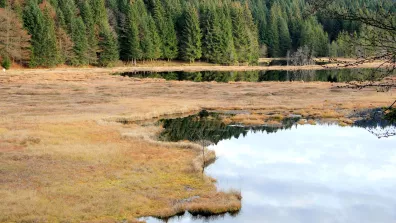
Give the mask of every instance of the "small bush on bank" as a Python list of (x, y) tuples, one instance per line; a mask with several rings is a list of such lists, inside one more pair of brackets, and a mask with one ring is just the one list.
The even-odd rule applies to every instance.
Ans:
[(4, 56), (2, 60), (1, 66), (7, 70), (10, 69), (11, 65), (11, 61), (9, 57), (8, 56)]

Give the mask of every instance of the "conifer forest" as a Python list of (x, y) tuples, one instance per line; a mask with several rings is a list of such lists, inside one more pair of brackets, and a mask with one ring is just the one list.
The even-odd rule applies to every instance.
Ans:
[[(349, 38), (359, 39), (360, 34), (366, 32), (366, 28), (359, 23), (343, 20), (323, 18), (319, 15), (307, 15), (304, 10), (307, 3), (303, 0), (0, 0), (0, 53), (1, 57), (29, 67), (51, 67), (63, 64), (74, 66), (94, 65), (99, 66), (110, 66), (119, 61), (130, 62), (154, 60), (179, 60), (191, 62), (202, 61), (225, 65), (236, 64), (256, 64), (259, 57), (285, 57), (303, 47), (308, 47), (312, 54), (318, 57), (330, 56), (335, 57), (355, 57), (358, 51), (347, 44)], [(362, 4), (369, 5), (375, 0), (366, 0), (354, 1), (340, 0), (340, 4), (351, 4), (358, 9)]]

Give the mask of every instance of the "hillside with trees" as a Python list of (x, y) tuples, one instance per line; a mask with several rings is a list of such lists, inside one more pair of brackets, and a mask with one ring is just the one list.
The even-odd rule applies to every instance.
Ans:
[[(259, 57), (284, 57), (302, 48), (309, 49), (312, 56), (355, 57), (361, 52), (349, 45), (351, 38), (359, 39), (360, 34), (368, 31), (358, 23), (334, 19), (323, 18), (319, 15), (306, 15), (304, 9), (307, 3), (303, 0), (147, 0), (0, 0), (0, 56), (3, 62), (11, 60), (22, 65), (33, 67), (51, 67), (63, 64), (78, 66), (92, 65), (99, 66), (112, 66), (118, 61), (130, 62), (154, 60), (180, 60), (192, 62), (199, 60), (226, 65), (233, 64), (256, 64)], [(373, 3), (375, 0), (364, 0), (351, 3), (345, 0), (344, 4), (351, 4), (358, 8), (363, 4)]]

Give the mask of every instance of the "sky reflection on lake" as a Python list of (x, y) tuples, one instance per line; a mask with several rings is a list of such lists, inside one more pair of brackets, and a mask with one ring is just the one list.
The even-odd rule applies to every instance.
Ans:
[[(366, 222), (387, 223), (396, 221), (396, 137), (379, 139), (362, 128), (331, 126), (324, 125), (310, 126), (295, 126), (291, 130), (281, 131), (273, 134), (249, 132), (246, 137), (221, 141), (209, 149), (214, 149), (219, 158), (216, 162), (206, 169), (206, 174), (216, 178), (219, 189), (240, 189), (242, 193), (242, 210), (239, 215), (234, 218), (227, 216), (209, 222), (273, 222), (282, 223), (299, 222), (310, 223), (335, 222), (362, 223)], [(192, 220), (191, 216), (187, 215), (183, 218), (170, 220), (170, 222), (201, 222), (204, 220)], [(149, 222), (156, 222), (149, 218)]]

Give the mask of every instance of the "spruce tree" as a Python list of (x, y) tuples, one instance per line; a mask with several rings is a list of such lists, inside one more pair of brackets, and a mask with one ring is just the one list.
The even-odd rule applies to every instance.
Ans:
[(142, 19), (141, 17), (140, 28), (140, 44), (142, 52), (142, 58), (145, 59), (153, 59), (154, 55), (154, 52), (155, 48), (153, 44), (153, 36), (151, 33), (149, 25), (149, 18), (147, 14), (146, 13)]
[(136, 60), (140, 60), (142, 57), (142, 52), (140, 46), (139, 32), (138, 25), (138, 14), (136, 6), (136, 4), (126, 6), (128, 7), (126, 14), (125, 31), (125, 37), (124, 41), (123, 46), (124, 47), (121, 60), (122, 59), (126, 61)]
[(218, 55), (221, 57), (216, 60), (222, 64), (232, 64), (236, 62), (237, 60), (237, 56), (236, 56), (234, 44), (232, 32), (232, 26), (230, 14), (229, 10), (227, 6), (224, 6), (217, 9), (217, 13), (219, 14), (220, 33), (219, 37), (220, 37), (219, 45), (220, 43), (220, 52), (222, 52)]
[(59, 61), (59, 57), (55, 32), (54, 20), (50, 15), (50, 9), (48, 5), (45, 5), (44, 12), (42, 12), (38, 6), (37, 2), (34, 0), (30, 0), (28, 4), (25, 8), (23, 15), (24, 25), (27, 30), (31, 36), (32, 50), (31, 48), (32, 53), (30, 62), (30, 66), (52, 66), (56, 65)]
[(118, 60), (119, 56), (118, 51), (118, 47), (115, 35), (114, 34), (109, 26), (102, 25), (100, 28), (99, 33), (99, 39), (100, 37), (99, 46), (100, 50), (99, 54), (99, 58), (98, 61), (100, 66), (109, 66), (113, 65), (114, 62)]
[[(142, 59), (158, 59), (160, 55), (156, 55), (156, 51), (160, 48), (159, 47), (154, 45), (157, 44), (159, 37), (157, 32), (153, 28), (153, 34), (150, 25), (150, 23), (152, 19), (150, 14), (149, 14), (145, 4), (143, 0), (136, 0), (135, 4), (136, 10), (140, 14), (137, 17), (139, 33), (140, 48), (142, 52)], [(155, 28), (155, 24), (154, 22), (154, 26)]]
[(74, 22), (72, 26), (72, 39), (74, 43), (74, 47), (73, 49), (76, 56), (74, 60), (72, 62), (73, 65), (85, 65), (89, 63), (88, 54), (88, 42), (86, 32), (86, 26), (85, 26), (81, 17), (79, 17), (74, 20)]
[(249, 57), (248, 61), (250, 64), (254, 64), (258, 63), (259, 55), (259, 35), (256, 24), (255, 25), (254, 20), (251, 11), (250, 11), (248, 3), (246, 1), (245, 6), (243, 11), (244, 13), (244, 17), (248, 30), (248, 39)]
[(108, 21), (107, 12), (105, 5), (105, 0), (91, 0), (91, 4), (93, 15), (93, 20), (98, 34), (97, 39), (99, 40), (98, 45), (98, 62), (100, 66), (110, 66), (119, 59), (118, 44), (116, 36), (110, 25)]
[(162, 53), (161, 48), (162, 44), (161, 39), (158, 33), (157, 27), (153, 18), (150, 14), (148, 17), (148, 22), (149, 34), (151, 37), (152, 44), (153, 48), (150, 54), (149, 58), (154, 59), (158, 59), (162, 57)]
[(158, 31), (159, 37), (160, 35), (162, 46), (161, 44), (162, 53), (162, 57), (165, 59), (174, 59), (177, 57), (178, 53), (178, 47), (176, 32), (174, 27), (173, 20), (166, 16), (164, 9), (160, 0), (152, 0), (153, 11), (154, 19), (157, 25)]
[(31, 36), (31, 45), (32, 43), (31, 52), (32, 52), (30, 60), (30, 66), (34, 67), (35, 66), (41, 65), (42, 61), (41, 54), (42, 56), (42, 46), (41, 35), (43, 32), (43, 15), (36, 1), (34, 0), (30, 0), (27, 4), (24, 10), (23, 15), (24, 26), (28, 31), (28, 32)]
[(291, 40), (289, 31), (287, 23), (284, 18), (280, 17), (279, 20), (278, 26), (279, 34), (279, 56), (283, 56), (282, 57), (286, 56), (287, 52), (287, 51), (291, 50)]
[(90, 0), (90, 8), (92, 9), (93, 21), (98, 27), (102, 25), (104, 23), (108, 24), (107, 9), (106, 11), (105, 5), (105, 1), (103, 0)]
[(72, 33), (73, 29), (74, 22), (75, 16), (76, 18), (77, 9), (74, 3), (74, 0), (59, 0), (58, 2), (59, 4), (58, 5), (60, 9), (60, 13), (62, 13), (62, 15), (66, 28), (66, 30), (69, 34)]
[(56, 60), (59, 56), (59, 51), (58, 51), (56, 38), (55, 29), (54, 18), (51, 17), (50, 10), (51, 10), (49, 6), (46, 6), (44, 10), (43, 23), (43, 32), (41, 37), (43, 40), (43, 60), (44, 58), (42, 65), (51, 67), (56, 65), (60, 62)]
[(202, 55), (201, 42), (202, 35), (199, 22), (199, 18), (197, 9), (191, 5), (185, 10), (183, 19), (184, 21), (181, 36), (180, 49), (181, 47), (180, 53), (182, 59), (188, 61), (193, 62), (197, 59), (201, 58)]
[(249, 61), (249, 32), (248, 27), (245, 21), (243, 10), (242, 6), (238, 3), (234, 3), (231, 8), (232, 29), (233, 33), (234, 42), (237, 58), (238, 61), (243, 63)]
[(87, 1), (81, 1), (80, 4), (80, 13), (86, 27), (86, 33), (88, 45), (87, 55), (88, 63), (93, 65), (97, 63), (97, 52), (99, 51), (98, 46), (98, 40), (95, 31), (96, 30), (93, 15), (93, 13), (90, 6)]
[(278, 57), (280, 56), (279, 39), (279, 16), (278, 5), (274, 4), (271, 9), (270, 14), (270, 18), (269, 27), (267, 28), (269, 31), (269, 37), (268, 42), (269, 46), (269, 53), (270, 57)]
[(215, 7), (204, 5), (202, 9), (201, 29), (203, 34), (202, 47), (202, 51), (203, 57), (208, 61), (217, 63), (221, 56), (221, 52), (219, 44), (220, 40), (220, 33), (221, 31), (219, 19), (215, 11)]

